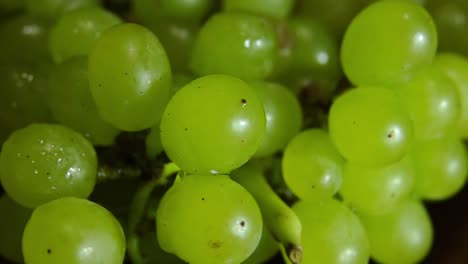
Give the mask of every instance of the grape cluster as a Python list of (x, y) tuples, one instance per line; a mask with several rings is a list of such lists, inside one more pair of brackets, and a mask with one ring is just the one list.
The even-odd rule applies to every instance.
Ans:
[(434, 232), (424, 201), (440, 201), (452, 197), (464, 187), (468, 173), (467, 152), (463, 140), (468, 138), (468, 57), (468, 21), (455, 18), (468, 16), (468, 5), (462, 0), (250, 0), (7, 0), (0, 2), (0, 122), (0, 257), (14, 263), (39, 264), (114, 264), (127, 263), (255, 264), (272, 262), (299, 263), (420, 263), (431, 250)]

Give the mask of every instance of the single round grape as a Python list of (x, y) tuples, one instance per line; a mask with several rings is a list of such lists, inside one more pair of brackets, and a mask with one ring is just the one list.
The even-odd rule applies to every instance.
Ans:
[(89, 196), (95, 186), (97, 161), (95, 150), (91, 144), (82, 136), (76, 132), (64, 126), (52, 124), (33, 124), (16, 131), (4, 142), (0, 156), (0, 181), (7, 194), (19, 204), (26, 207), (33, 208), (55, 199), (67, 196), (73, 196), (85, 198)]
[(418, 201), (410, 200), (389, 214), (378, 216), (360, 215), (361, 220), (366, 230), (367, 235), (369, 239), (371, 251), (371, 256), (380, 263), (397, 263), (404, 264), (419, 263), (427, 254), (431, 247), (433, 235), (431, 220), (423, 204)]
[(105, 30), (117, 24), (121, 23), (121, 19), (112, 13), (100, 8), (95, 7), (91, 8), (84, 8), (70, 12), (61, 17), (53, 27), (50, 32), (49, 37), (49, 50), (55, 62), (60, 63), (74, 56), (81, 55), (87, 55), (97, 40)]
[(468, 59), (460, 55), (451, 53), (440, 53), (435, 57), (434, 65), (443, 72), (454, 82), (458, 92), (460, 99), (461, 108), (461, 112), (458, 121), (458, 126), (457, 131), (460, 136), (464, 138), (468, 138)]
[(233, 10), (253, 13), (265, 16), (279, 19), (283, 19), (289, 16), (294, 6), (294, 0), (223, 0), (223, 10), (227, 11), (231, 11)]
[(413, 152), (415, 156), (416, 181), (415, 192), (423, 198), (430, 200), (444, 200), (450, 198), (462, 189), (467, 179), (468, 168), (467, 161), (467, 152), (462, 141), (452, 136), (429, 141), (417, 142), (413, 148)]
[(298, 100), (294, 94), (288, 89), (280, 84), (269, 82), (253, 82), (248, 84), (256, 91), (259, 98), (263, 105), (266, 119), (266, 128), (265, 135), (261, 144), (254, 156), (257, 157), (262, 157), (271, 155), (278, 151), (282, 150), (295, 134), (296, 135), (302, 127), (302, 111)]
[(314, 202), (300, 201), (292, 207), (301, 220), (303, 228), (303, 250), (302, 263), (306, 264), (313, 263), (357, 264), (367, 264), (369, 261), (369, 243), (364, 228), (356, 215), (341, 203), (333, 199), (328, 199), (318, 202)]
[(257, 150), (261, 143), (265, 132), (265, 114), (262, 104), (255, 91), (242, 80), (225, 75), (209, 75), (197, 79), (186, 85), (174, 95), (167, 106), (161, 121), (161, 141), (168, 157), (187, 173), (218, 173), (225, 174), (247, 162)]
[(201, 29), (196, 38), (192, 53), (190, 64), (192, 70), (199, 75), (218, 74), (228, 74), (245, 80), (252, 79), (264, 79), (271, 75), (275, 66), (276, 54), (278, 46), (278, 41), (273, 26), (264, 18), (250, 14), (234, 12), (223, 12), (211, 16)]
[(89, 78), (92, 94), (100, 114), (103, 119), (121, 130), (134, 131), (150, 128), (158, 122), (169, 98), (171, 86), (171, 69), (165, 51), (156, 36), (149, 30), (142, 26), (130, 23), (125, 23), (113, 27), (103, 33), (94, 46), (89, 56)]
[(415, 139), (419, 140), (439, 138), (447, 134), (457, 128), (459, 117), (461, 113), (461, 105), (460, 98), (455, 83), (436, 67), (429, 67), (419, 72), (407, 83), (399, 87), (397, 91), (401, 100), (405, 105), (413, 122), (414, 132)]
[(21, 206), (4, 194), (0, 199), (0, 213), (3, 215), (0, 218), (0, 256), (16, 263), (22, 263), (24, 262), (21, 248), (23, 231), (31, 215), (32, 210)]
[(39, 0), (26, 0), (26, 8), (28, 13), (33, 16), (50, 20), (54, 20), (58, 18), (62, 15), (73, 10), (86, 7), (95, 7), (100, 5), (100, 0)]
[(333, 141), (340, 152), (349, 161), (371, 165), (383, 165), (395, 162), (403, 157), (410, 145), (413, 134), (412, 124), (408, 114), (400, 103), (399, 99), (394, 91), (388, 89), (377, 87), (361, 87), (347, 92), (335, 100), (331, 107), (329, 115), (329, 123), (330, 135)]
[(431, 63), (435, 55), (437, 44), (437, 35), (435, 26), (430, 16), (423, 7), (410, 1), (400, 0), (386, 0), (373, 3), (356, 16), (347, 29), (342, 43), (341, 54), (342, 66), (347, 77), (356, 85), (385, 85), (399, 83), (405, 80), (410, 76), (411, 72)]
[(74, 264), (122, 264), (125, 256), (125, 236), (119, 223), (111, 213), (99, 205), (84, 199), (69, 197), (65, 197), (47, 203), (36, 208), (27, 224), (23, 235), (22, 246), (25, 262), (29, 264), (61, 264), (65, 263)]
[(415, 178), (415, 171), (412, 156), (408, 155), (396, 163), (381, 167), (370, 167), (359, 164), (349, 162), (344, 166), (343, 181), (340, 192), (345, 202), (360, 212), (373, 215), (380, 215), (392, 212), (407, 200), (413, 190)]
[(120, 130), (119, 130), (101, 119), (95, 103), (92, 97), (88, 80), (87, 61), (87, 57), (74, 57), (59, 65), (53, 70), (49, 79), (49, 85), (47, 93), (47, 99), (49, 107), (55, 120), (62, 124), (79, 132), (95, 145), (112, 145)]
[(173, 253), (187, 262), (196, 264), (235, 263), (240, 263), (253, 253), (261, 238), (262, 228), (262, 220), (260, 210), (253, 197), (241, 186), (232, 180), (226, 175), (190, 175), (184, 177), (170, 188), (161, 201), (158, 209), (156, 219), (158, 240), (161, 247), (166, 251)]
[(320, 129), (308, 129), (295, 136), (288, 144), (284, 152), (282, 162), (282, 171), (285, 182), (292, 192), (302, 200), (313, 201), (329, 198), (336, 194), (341, 184), (344, 164), (344, 160), (333, 144), (328, 134), (324, 131)]

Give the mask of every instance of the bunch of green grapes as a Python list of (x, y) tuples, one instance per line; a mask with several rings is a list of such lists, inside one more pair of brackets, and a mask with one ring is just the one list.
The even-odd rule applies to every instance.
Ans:
[(424, 260), (432, 246), (434, 231), (424, 202), (446, 200), (463, 189), (468, 171), (467, 154), (463, 140), (468, 139), (468, 66), (466, 37), (468, 6), (463, 0), (249, 0), (0, 0), (0, 122), (0, 256), (13, 263), (40, 264), (189, 263), (193, 264), (326, 263), (418, 263)]

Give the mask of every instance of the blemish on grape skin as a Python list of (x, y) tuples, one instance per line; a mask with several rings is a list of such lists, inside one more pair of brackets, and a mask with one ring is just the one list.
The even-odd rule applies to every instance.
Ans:
[(387, 133), (387, 138), (390, 138), (388, 139), (393, 138), (394, 133), (393, 129), (388, 135)]
[(244, 98), (241, 99), (242, 107), (244, 108), (247, 104), (247, 100)]
[(53, 251), (49, 248), (48, 250), (47, 248), (47, 254), (51, 254), (52, 252)]
[(205, 198), (203, 197), (200, 199), (203, 201), (205, 201)]
[(220, 248), (223, 244), (223, 242), (218, 240), (212, 241), (211, 239), (209, 242), (210, 247), (214, 249), (216, 249)]

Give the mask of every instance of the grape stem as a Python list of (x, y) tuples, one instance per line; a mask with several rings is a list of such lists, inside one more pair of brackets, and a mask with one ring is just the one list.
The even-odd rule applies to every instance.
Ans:
[(301, 263), (302, 259), (302, 255), (303, 253), (302, 248), (301, 246), (293, 245), (289, 245), (286, 249), (286, 253), (288, 257), (292, 264), (297, 264)]

